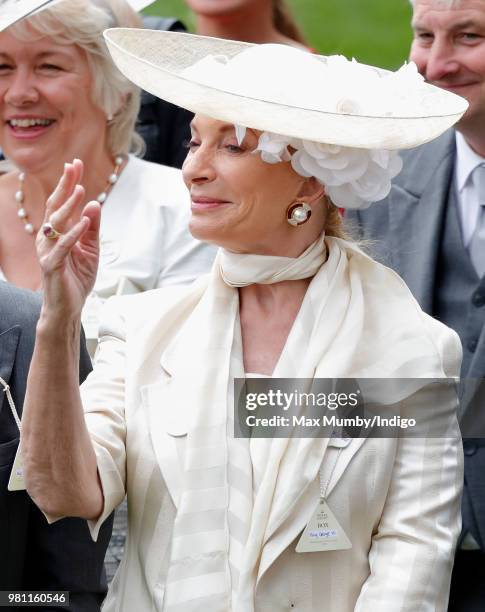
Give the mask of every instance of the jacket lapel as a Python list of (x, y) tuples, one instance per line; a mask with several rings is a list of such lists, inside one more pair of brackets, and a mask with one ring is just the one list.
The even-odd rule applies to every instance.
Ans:
[[(187, 409), (190, 404), (187, 400), (187, 390), (190, 385), (190, 376), (185, 367), (190, 349), (194, 344), (194, 337), (187, 336), (194, 331), (190, 321), (205, 287), (205, 283), (196, 283), (182, 306), (177, 300), (174, 305), (167, 307), (165, 303), (156, 304), (156, 323), (138, 332), (136, 342), (130, 353), (132, 360), (126, 366), (140, 371), (140, 393), (154, 454), (175, 506), (178, 507), (183, 484), (183, 466), (184, 446), (189, 423)], [(164, 322), (162, 327), (158, 321)]]
[(483, 385), (483, 380), (485, 377), (485, 324), (482, 328), (477, 347), (473, 358), (470, 364), (467, 374), (467, 378), (473, 379), (477, 385)]
[(142, 402), (147, 413), (150, 437), (155, 455), (164, 479), (175, 506), (179, 505), (183, 481), (182, 449), (181, 448), (182, 440), (187, 434), (186, 422), (174, 411), (177, 407), (177, 390), (171, 377), (165, 373), (161, 381), (141, 388)]
[[(16, 325), (0, 333), (0, 377), (8, 384), (10, 380), (14, 364), (21, 331), (20, 326)], [(6, 404), (6, 394), (2, 393), (0, 396), (2, 399), (0, 402), (1, 414), (5, 408)], [(17, 411), (21, 417), (22, 406), (17, 406)]]
[(143, 403), (148, 416), (150, 435), (157, 461), (174, 503), (178, 508), (184, 485), (184, 474), (185, 446), (192, 417), (191, 413), (198, 391), (197, 381), (207, 359), (204, 349), (208, 340), (201, 331), (207, 327), (201, 297), (207, 281), (194, 291), (194, 297), (189, 314), (177, 333), (168, 343), (162, 353), (157, 359), (157, 371), (154, 384), (144, 385), (141, 391)]
[(406, 282), (423, 309), (430, 314), (432, 308), (433, 296), (443, 219), (453, 172), (455, 145), (454, 130), (449, 130), (443, 136), (413, 152), (410, 156), (404, 155), (404, 169), (401, 175), (397, 178), (389, 197), (389, 212), (390, 234), (393, 266)]
[(267, 532), (259, 566), (257, 584), (275, 561), (302, 531), (308, 523), (318, 503), (320, 494), (319, 481), (319, 471), (322, 466), (322, 480), (328, 483), (326, 495), (331, 507), (331, 493), (355, 455), (365, 442), (365, 438), (354, 438), (342, 443), (340, 439), (329, 438), (323, 441), (319, 453), (314, 455), (309, 469), (310, 477), (305, 480), (305, 488), (299, 491), (299, 495), (289, 514), (282, 516), (277, 521), (277, 514), (269, 523), (269, 527)]

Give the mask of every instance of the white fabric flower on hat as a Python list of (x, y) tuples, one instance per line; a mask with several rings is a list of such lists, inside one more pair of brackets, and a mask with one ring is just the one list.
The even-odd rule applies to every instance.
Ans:
[[(263, 132), (260, 137), (256, 151), (261, 153), (262, 160), (272, 164), (284, 161), (290, 161), (293, 168), (300, 175), (306, 177), (313, 176), (326, 187), (327, 194), (338, 207), (347, 208), (366, 208), (373, 202), (387, 197), (391, 187), (391, 180), (402, 170), (402, 160), (395, 151), (352, 148), (303, 140), (267, 132)], [(292, 147), (295, 151), (291, 154), (288, 147)]]
[[(337, 186), (326, 185), (327, 193), (331, 199), (337, 206), (350, 209), (363, 209), (368, 207), (373, 202), (384, 199), (389, 193), (391, 188), (391, 180), (399, 173), (402, 168), (402, 160), (396, 152), (382, 151), (372, 151), (362, 150), (369, 154), (368, 161), (368, 166), (365, 172), (357, 179), (344, 184)], [(378, 153), (379, 163), (371, 159), (372, 155)], [(382, 162), (386, 159), (385, 166)]]
[(366, 172), (368, 164), (368, 156), (362, 155), (361, 150), (342, 147), (334, 145), (328, 145), (301, 140), (301, 145), (292, 157), (291, 162), (295, 171), (301, 174), (301, 169), (309, 176), (314, 176), (326, 185), (342, 185), (359, 178)]
[(263, 132), (259, 139), (257, 151), (261, 152), (261, 157), (265, 162), (274, 164), (283, 161), (289, 161), (291, 158), (288, 147), (293, 139), (289, 137), (268, 132)]

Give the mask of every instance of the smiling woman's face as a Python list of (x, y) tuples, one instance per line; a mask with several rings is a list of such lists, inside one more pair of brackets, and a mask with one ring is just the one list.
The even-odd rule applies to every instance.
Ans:
[[(324, 215), (320, 198), (324, 189), (313, 179), (305, 179), (296, 173), (289, 162), (270, 164), (262, 160), (260, 154), (253, 151), (257, 146), (260, 132), (248, 129), (241, 145), (237, 142), (234, 125), (197, 115), (191, 124), (192, 134), (188, 155), (182, 169), (185, 183), (190, 191), (192, 203), (191, 232), (198, 239), (216, 244), (236, 252), (297, 256), (314, 240), (323, 229)], [(308, 223), (297, 228), (287, 224), (286, 209), (297, 200), (318, 203), (312, 208), (320, 207)]]
[(102, 136), (106, 128), (106, 117), (103, 111), (93, 103), (91, 96), (91, 77), (87, 59), (83, 51), (73, 44), (58, 44), (48, 37), (36, 38), (27, 42), (15, 38), (8, 30), (0, 34), (0, 145), (7, 156), (25, 171), (40, 171), (46, 165), (88, 155), (90, 149)]

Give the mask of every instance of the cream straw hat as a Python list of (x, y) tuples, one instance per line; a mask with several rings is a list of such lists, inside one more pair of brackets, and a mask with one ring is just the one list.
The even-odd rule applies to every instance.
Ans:
[(29, 15), (45, 5), (50, 4), (52, 0), (0, 0), (0, 32), (4, 30), (23, 18)]
[[(55, 4), (62, 0), (0, 0), (0, 32), (1, 32), (20, 20), (43, 8), (49, 8), (51, 4)], [(155, 0), (127, 0), (135, 11), (140, 11), (151, 4)]]
[(191, 111), (243, 126), (311, 141), (357, 148), (392, 150), (417, 146), (433, 139), (453, 125), (467, 109), (468, 104), (463, 98), (425, 83), (413, 64), (408, 64), (395, 73), (347, 60), (340, 56), (327, 57), (315, 55), (284, 45), (256, 45), (183, 33), (118, 28), (105, 31), (105, 37), (114, 61), (125, 76), (139, 86), (157, 96)]

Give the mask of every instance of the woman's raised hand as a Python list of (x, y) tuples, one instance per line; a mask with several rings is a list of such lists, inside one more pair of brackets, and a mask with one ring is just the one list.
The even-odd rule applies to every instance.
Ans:
[[(92, 290), (96, 278), (99, 256), (100, 203), (94, 201), (84, 205), (85, 195), (84, 188), (79, 184), (83, 171), (83, 163), (79, 160), (75, 160), (70, 164), (66, 164), (63, 174), (56, 188), (47, 201), (43, 228), (39, 232), (37, 238), (37, 251), (42, 274), (42, 281), (44, 293), (44, 309), (57, 316), (79, 317), (86, 299)], [(52, 237), (47, 237), (44, 232), (45, 224), (50, 224)]]

